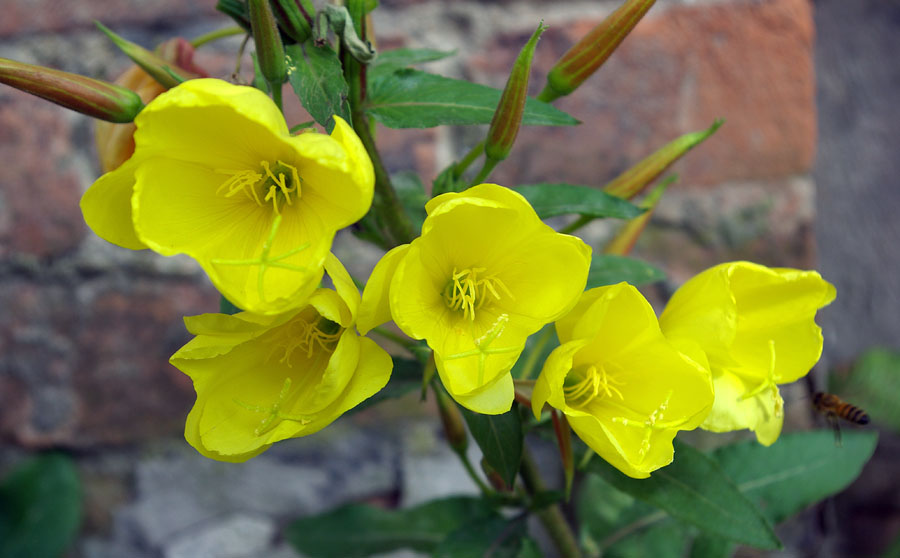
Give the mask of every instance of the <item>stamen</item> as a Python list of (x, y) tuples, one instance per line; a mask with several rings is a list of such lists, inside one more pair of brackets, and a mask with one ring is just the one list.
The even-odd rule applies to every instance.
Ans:
[[(271, 201), (275, 213), (280, 215), (280, 207), (285, 204), (293, 205), (293, 197), (300, 197), (302, 180), (296, 167), (278, 160), (271, 167), (268, 161), (260, 161), (261, 172), (246, 169), (240, 170), (216, 169), (215, 172), (231, 176), (216, 190), (216, 194), (224, 193), (225, 197), (231, 197), (240, 192), (260, 206)], [(264, 193), (264, 198), (260, 201), (260, 193)]]
[(512, 294), (501, 280), (493, 275), (486, 277), (478, 277), (487, 269), (482, 267), (470, 268), (459, 271), (454, 267), (451, 279), (444, 288), (443, 295), (444, 300), (448, 307), (455, 311), (462, 310), (464, 318), (475, 319), (475, 310), (482, 307), (486, 301), (490, 299), (489, 294), (495, 300), (502, 299), (497, 287), (512, 299)]
[(322, 317), (314, 325), (299, 317), (287, 325), (281, 339), (273, 350), (273, 354), (281, 351), (283, 356), (277, 361), (292, 368), (291, 358), (295, 350), (299, 349), (306, 353), (306, 358), (312, 358), (314, 351), (318, 348), (328, 353), (332, 352), (343, 331), (340, 325)]
[[(615, 396), (624, 401), (623, 393), (612, 384), (623, 385), (622, 381), (618, 381), (608, 374), (605, 368), (601, 365), (599, 369), (594, 365), (590, 365), (584, 373), (584, 377), (580, 379), (574, 384), (564, 385), (563, 391), (570, 405), (584, 405), (600, 395), (604, 395), (608, 398)], [(572, 378), (578, 378), (579, 373), (573, 373)]]

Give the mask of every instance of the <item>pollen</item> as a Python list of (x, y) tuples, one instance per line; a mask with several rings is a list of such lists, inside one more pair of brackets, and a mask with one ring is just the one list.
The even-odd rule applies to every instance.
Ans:
[(241, 194), (261, 207), (271, 202), (274, 213), (280, 214), (281, 208), (286, 205), (292, 205), (301, 195), (302, 180), (296, 167), (278, 160), (273, 164), (267, 161), (261, 161), (258, 169), (254, 170), (246, 169), (238, 170), (216, 169), (217, 173), (230, 176), (217, 189), (216, 194), (231, 197)]
[(475, 317), (475, 310), (481, 308), (488, 300), (501, 300), (501, 293), (512, 298), (512, 294), (500, 279), (493, 275), (484, 275), (486, 268), (480, 267), (464, 269), (460, 271), (454, 267), (453, 274), (444, 289), (442, 294), (444, 301), (448, 307), (455, 311), (462, 310), (464, 318), (474, 321)]
[(567, 401), (571, 406), (583, 405), (600, 396), (611, 398), (616, 397), (621, 400), (625, 400), (623, 395), (616, 385), (624, 384), (609, 375), (603, 366), (590, 365), (583, 373), (574, 372), (565, 379), (569, 381), (571, 376), (575, 381), (565, 384), (563, 390)]

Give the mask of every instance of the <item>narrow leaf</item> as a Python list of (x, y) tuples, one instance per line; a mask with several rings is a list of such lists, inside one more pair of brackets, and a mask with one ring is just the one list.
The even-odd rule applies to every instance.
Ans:
[(521, 186), (515, 190), (524, 196), (534, 208), (541, 219), (566, 214), (579, 214), (594, 217), (610, 217), (624, 219), (631, 219), (643, 214), (642, 209), (623, 199), (589, 186), (583, 186), (561, 183), (542, 183), (531, 185)]
[(603, 460), (593, 459), (586, 470), (599, 475), (616, 488), (637, 499), (663, 510), (672, 517), (693, 525), (707, 532), (732, 540), (764, 549), (780, 548), (781, 544), (762, 512), (745, 496), (738, 489), (714, 460), (691, 447), (676, 442), (675, 460), (672, 464), (656, 471), (647, 479), (634, 479), (627, 477)]
[(781, 522), (810, 505), (842, 490), (856, 478), (874, 451), (878, 436), (876, 432), (843, 432), (841, 447), (836, 447), (832, 430), (782, 434), (777, 442), (768, 448), (751, 441), (743, 442), (719, 448), (712, 455), (745, 495), (759, 504), (765, 515), (774, 523)]
[(82, 491), (77, 471), (69, 458), (55, 453), (31, 458), (15, 469), (0, 484), (0, 556), (14, 558), (61, 556), (72, 543), (81, 523), (82, 507)]
[(643, 261), (627, 257), (610, 254), (595, 254), (592, 259), (587, 282), (586, 289), (607, 285), (615, 284), (624, 281), (636, 286), (652, 283), (665, 279), (665, 274), (654, 266)]
[(424, 187), (418, 175), (413, 172), (401, 172), (391, 176), (391, 181), (396, 191), (401, 204), (412, 222), (414, 230), (418, 234), (427, 215), (425, 209), (425, 205), (428, 200)]
[(519, 468), (523, 449), (523, 436), (521, 418), (517, 408), (513, 407), (509, 412), (498, 415), (485, 415), (473, 412), (463, 408), (463, 415), (471, 433), (481, 449), (488, 464), (499, 473), (508, 487), (512, 487)]
[[(393, 128), (424, 128), (445, 125), (490, 124), (502, 92), (492, 87), (408, 69), (398, 71), (375, 82), (369, 92), (367, 112), (384, 125)], [(529, 98), (526, 103), (523, 119), (524, 125), (566, 126), (578, 124), (576, 119), (548, 104)]]
[(298, 519), (287, 527), (285, 535), (289, 543), (297, 550), (310, 558), (354, 558), (403, 549), (410, 549), (422, 552), (431, 552), (451, 533), (467, 522), (482, 522), (497, 516), (483, 499), (469, 497), (456, 497), (439, 500), (435, 500), (416, 507), (402, 510), (387, 510), (366, 505), (352, 504), (343, 506), (321, 515)]
[(731, 541), (704, 533), (700, 533), (694, 540), (691, 546), (690, 554), (690, 558), (728, 558), (733, 554), (735, 545)]
[(433, 558), (519, 558), (522, 547), (522, 539), (526, 532), (526, 525), (523, 518), (509, 520), (499, 516), (490, 518), (471, 521), (463, 525), (448, 536), (434, 551)]
[(415, 65), (442, 59), (455, 55), (457, 51), (444, 51), (433, 49), (402, 48), (380, 52), (374, 62), (368, 69), (368, 79), (374, 82), (399, 70), (408, 68)]
[(292, 45), (286, 48), (288, 68), (288, 80), (304, 107), (316, 121), (330, 132), (334, 124), (333, 115), (337, 115), (349, 122), (350, 118), (347, 98), (349, 87), (344, 79), (340, 61), (329, 45), (317, 46), (308, 43), (306, 46)]

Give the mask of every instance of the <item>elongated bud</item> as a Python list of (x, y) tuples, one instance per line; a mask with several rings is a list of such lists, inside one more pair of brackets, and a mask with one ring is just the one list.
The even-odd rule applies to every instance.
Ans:
[(514, 143), (520, 127), (527, 97), (527, 90), (534, 51), (540, 36), (546, 29), (542, 21), (519, 54), (515, 61), (503, 92), (497, 109), (492, 119), (485, 143), (485, 153), (488, 159), (499, 161), (507, 157)]
[(271, 0), (271, 5), (279, 25), (286, 35), (292, 39), (297, 43), (303, 43), (311, 36), (312, 32), (313, 17), (315, 10), (309, 0)]
[(502, 475), (489, 464), (485, 458), (482, 458), (480, 464), (485, 476), (492, 487), (499, 492), (510, 492), (512, 487), (508, 486)]
[(129, 89), (102, 81), (62, 71), (0, 58), (0, 82), (40, 97), (67, 108), (95, 118), (120, 123), (131, 122), (144, 106), (139, 96)]
[(684, 155), (691, 149), (715, 133), (725, 121), (718, 118), (708, 130), (685, 134), (667, 144), (626, 171), (604, 186), (603, 190), (610, 194), (626, 199), (630, 199), (642, 191), (644, 187), (661, 175), (668, 167)]
[(552, 415), (554, 428), (560, 452), (561, 459), (565, 474), (565, 488), (566, 500), (569, 501), (574, 475), (574, 459), (571, 438), (572, 433), (565, 415), (553, 408)]
[(468, 446), (468, 437), (461, 413), (455, 402), (449, 399), (440, 387), (434, 390), (435, 392), (440, 416), (448, 442), (452, 449), (458, 453), (464, 453)]
[(99, 22), (95, 22), (96, 26), (103, 32), (134, 62), (159, 83), (167, 88), (171, 88), (187, 80), (199, 77), (198, 75), (178, 67), (173, 63), (164, 59), (159, 55), (144, 48), (119, 36)]
[(626, 2), (595, 27), (564, 54), (548, 73), (546, 87), (537, 98), (548, 102), (571, 93), (603, 64), (653, 5), (656, 0), (627, 0)]
[(268, 0), (248, 0), (250, 21), (261, 72), (269, 83), (278, 85), (283, 83), (286, 79), (287, 69), (285, 61), (285, 52), (279, 31), (270, 5)]
[(677, 180), (677, 175), (670, 175), (660, 185), (653, 189), (647, 197), (638, 206), (647, 209), (641, 215), (628, 221), (618, 232), (615, 236), (604, 248), (604, 253), (625, 256), (631, 252), (638, 238), (645, 228), (650, 219), (667, 187)]

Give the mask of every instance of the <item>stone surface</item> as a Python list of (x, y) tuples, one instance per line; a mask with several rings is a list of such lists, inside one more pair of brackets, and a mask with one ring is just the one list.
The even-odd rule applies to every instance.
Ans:
[[(512, 155), (492, 176), (499, 183), (510, 185), (548, 181), (601, 185), (680, 134), (707, 128), (717, 117), (727, 120), (722, 129), (675, 168), (687, 184), (713, 185), (723, 181), (772, 178), (809, 171), (815, 147), (815, 108), (812, 48), (813, 30), (809, 0), (736, 1), (724, 4), (663, 6), (649, 13), (606, 64), (571, 95), (556, 104), (583, 122), (580, 126), (568, 128), (522, 128)], [(502, 87), (513, 60), (531, 31), (526, 28), (517, 33), (503, 34), (470, 59), (474, 79)], [(600, 20), (581, 20), (553, 26), (543, 35), (534, 59), (531, 89), (535, 94), (543, 87), (545, 74), (563, 52)]]
[(267, 551), (277, 528), (272, 521), (256, 516), (244, 514), (233, 514), (204, 529), (191, 531), (176, 538), (166, 546), (163, 554), (164, 558), (241, 558), (246, 556), (261, 555)]

